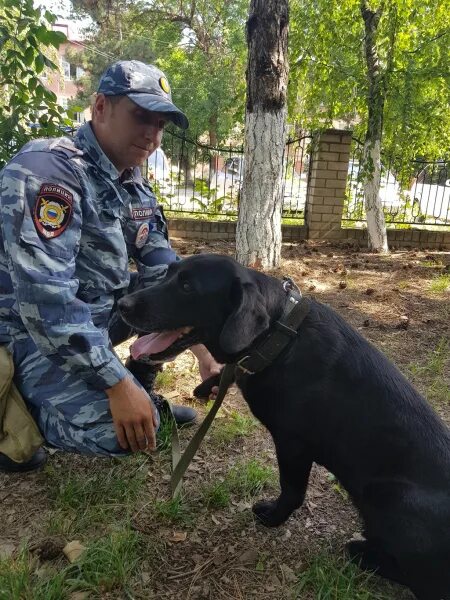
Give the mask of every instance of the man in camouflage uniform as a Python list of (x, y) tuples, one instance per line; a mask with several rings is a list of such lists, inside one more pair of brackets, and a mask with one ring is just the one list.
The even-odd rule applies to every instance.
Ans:
[[(155, 433), (163, 400), (151, 391), (155, 372), (147, 365), (129, 359), (124, 367), (112, 347), (135, 334), (120, 318), (116, 309), (118, 299), (127, 293), (153, 284), (163, 276), (168, 264), (178, 259), (169, 242), (165, 219), (153, 193), (138, 168), (160, 144), (165, 123), (169, 120), (183, 128), (188, 128), (188, 118), (172, 103), (169, 85), (163, 73), (155, 67), (135, 61), (121, 61), (108, 68), (101, 79), (93, 110), (92, 121), (82, 126), (74, 137), (31, 141), (0, 172), (0, 341), (13, 356), (15, 371), (14, 381), (47, 442), (52, 446), (80, 453), (111, 456), (155, 447)], [(32, 470), (45, 462), (45, 454), (41, 448), (28, 463), (14, 463), (4, 455), (0, 455), (0, 470)], [(202, 378), (217, 372), (218, 367), (204, 347), (196, 347)], [(178, 424), (192, 422), (196, 416), (193, 409), (181, 406), (172, 408)], [(137, 273), (129, 273), (128, 264), (130, 257), (136, 263)]]

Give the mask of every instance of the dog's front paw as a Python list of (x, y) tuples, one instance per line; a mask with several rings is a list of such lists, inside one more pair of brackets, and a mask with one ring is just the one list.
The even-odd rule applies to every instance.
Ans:
[(262, 500), (254, 504), (252, 508), (253, 512), (260, 522), (267, 527), (276, 527), (282, 524), (286, 519), (278, 513), (277, 508), (278, 504), (277, 500), (269, 501)]

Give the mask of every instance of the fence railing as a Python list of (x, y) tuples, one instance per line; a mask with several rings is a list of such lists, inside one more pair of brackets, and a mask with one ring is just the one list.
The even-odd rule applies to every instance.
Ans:
[[(166, 210), (173, 215), (202, 215), (226, 218), (237, 218), (243, 181), (244, 162), (243, 147), (211, 147), (167, 129), (164, 135), (162, 147), (149, 158), (146, 165), (146, 172)], [(283, 169), (284, 181), (283, 217), (300, 223), (304, 218), (310, 158), (309, 149), (311, 137), (304, 136), (296, 140), (290, 140), (286, 146)]]
[[(443, 159), (431, 161), (425, 160), (403, 161), (399, 158), (382, 155), (382, 168), (380, 186), (380, 196), (383, 207), (387, 225), (448, 227), (450, 223), (450, 160)], [(346, 195), (342, 219), (344, 226), (362, 224), (366, 219), (364, 205), (364, 195), (362, 183), (362, 162), (363, 144), (358, 140), (354, 139), (349, 162)]]

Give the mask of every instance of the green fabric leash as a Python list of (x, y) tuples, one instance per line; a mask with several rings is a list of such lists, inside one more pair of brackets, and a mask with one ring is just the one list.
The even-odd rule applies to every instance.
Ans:
[(182, 487), (182, 480), (183, 476), (200, 445), (221, 405), (229, 387), (234, 380), (235, 364), (227, 364), (224, 368), (221, 376), (218, 393), (213, 405), (207, 415), (194, 435), (191, 439), (183, 455), (181, 455), (179, 438), (175, 420), (172, 414), (172, 472), (171, 481), (172, 497), (175, 498), (180, 494)]

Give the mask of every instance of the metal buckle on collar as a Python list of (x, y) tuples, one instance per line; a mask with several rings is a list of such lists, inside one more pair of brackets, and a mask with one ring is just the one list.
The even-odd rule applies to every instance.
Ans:
[(236, 367), (240, 369), (246, 374), (251, 375), (255, 374), (255, 372), (251, 371), (242, 365), (241, 363), (246, 360), (250, 358), (250, 355), (247, 355), (242, 358), (236, 363)]
[(298, 287), (290, 277), (284, 275), (283, 280), (283, 288), (286, 293), (289, 293), (290, 291), (294, 291), (298, 293), (301, 297), (301, 293), (299, 288)]

